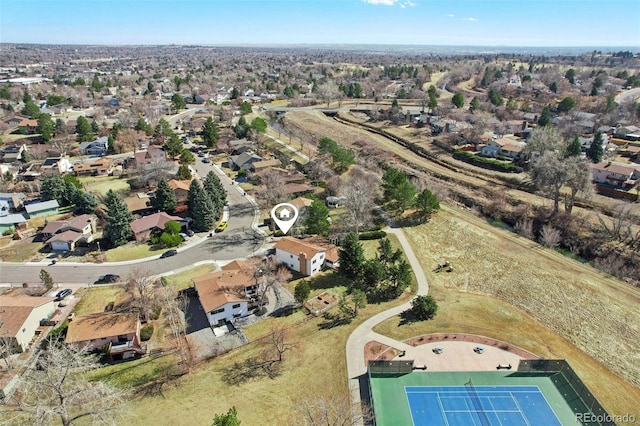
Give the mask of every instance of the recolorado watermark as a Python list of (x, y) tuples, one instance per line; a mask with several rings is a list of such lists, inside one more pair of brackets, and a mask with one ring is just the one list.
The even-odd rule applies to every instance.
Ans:
[(605, 414), (607, 415), (597, 415), (593, 413), (576, 413), (575, 417), (577, 422), (584, 423), (600, 423), (604, 422), (625, 423), (635, 423), (636, 419), (635, 415), (631, 414), (613, 415)]

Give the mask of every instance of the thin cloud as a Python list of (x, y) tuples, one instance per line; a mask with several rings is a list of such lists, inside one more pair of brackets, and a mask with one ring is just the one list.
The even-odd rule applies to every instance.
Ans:
[(464, 19), (465, 21), (474, 22), (478, 22), (478, 19), (473, 17), (469, 17)]
[(454, 18), (456, 16), (453, 14), (447, 14), (446, 16), (450, 18)]
[(416, 4), (409, 0), (362, 0), (363, 2), (374, 5), (378, 5), (393, 6), (397, 5), (401, 7), (401, 8), (412, 7)]
[(384, 5), (391, 6), (395, 5), (398, 1), (399, 0), (362, 0), (366, 3), (376, 5)]

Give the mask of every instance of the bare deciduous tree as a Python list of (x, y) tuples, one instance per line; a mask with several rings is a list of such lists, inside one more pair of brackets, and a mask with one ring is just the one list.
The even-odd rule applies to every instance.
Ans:
[(276, 326), (272, 327), (269, 335), (268, 336), (268, 340), (270, 345), (269, 349), (278, 361), (279, 362), (283, 361), (285, 353), (297, 347), (297, 342), (293, 339), (291, 327), (287, 325), (282, 326)]
[(337, 84), (333, 81), (327, 81), (327, 82), (318, 86), (317, 92), (321, 99), (329, 106), (332, 100), (338, 98), (341, 92)]
[(25, 424), (49, 425), (59, 422), (66, 426), (89, 420), (107, 424), (119, 424), (124, 413), (127, 390), (118, 389), (103, 381), (89, 379), (88, 373), (99, 367), (96, 356), (90, 355), (78, 348), (51, 341), (47, 349), (40, 353), (34, 369), (21, 376), (16, 387), (16, 391), (7, 403), (17, 408), (15, 421)]
[(348, 224), (353, 231), (358, 233), (360, 228), (370, 222), (371, 218), (371, 212), (374, 201), (379, 193), (379, 178), (375, 175), (364, 170), (357, 166), (352, 168), (350, 176), (342, 187), (341, 191), (342, 195), (346, 198), (345, 205), (349, 213), (348, 218)]
[(322, 396), (312, 395), (307, 395), (295, 401), (297, 419), (297, 424), (308, 426), (354, 426), (364, 424), (368, 424), (374, 418), (368, 406), (356, 407), (350, 399), (348, 395), (340, 394), (331, 394)]
[(135, 269), (129, 276), (126, 283), (125, 290), (132, 298), (132, 306), (139, 314), (142, 321), (148, 321), (151, 317), (153, 310), (157, 303), (156, 288), (156, 280), (151, 277), (151, 272), (147, 270)]
[(179, 296), (173, 288), (166, 286), (159, 290), (159, 299), (162, 304), (164, 315), (169, 325), (175, 345), (181, 360), (182, 365), (188, 367), (190, 364), (191, 354), (188, 347), (186, 339), (187, 321), (184, 314), (187, 302), (185, 296)]

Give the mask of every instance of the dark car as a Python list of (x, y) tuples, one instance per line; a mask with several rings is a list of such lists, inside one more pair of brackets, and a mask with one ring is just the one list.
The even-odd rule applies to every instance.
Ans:
[(55, 301), (60, 301), (72, 293), (72, 290), (70, 289), (63, 289), (58, 292), (55, 297)]
[(100, 276), (96, 282), (96, 284), (105, 283), (114, 283), (119, 281), (120, 280), (120, 276), (115, 274), (108, 274)]
[(161, 258), (165, 258), (170, 257), (178, 254), (177, 250), (170, 250), (165, 252), (159, 257)]
[(205, 163), (209, 163), (212, 161), (207, 157), (205, 158), (203, 158), (202, 162)]

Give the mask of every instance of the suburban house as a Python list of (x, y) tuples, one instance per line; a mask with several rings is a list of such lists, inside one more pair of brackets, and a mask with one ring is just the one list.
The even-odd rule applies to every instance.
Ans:
[(4, 235), (8, 231), (14, 232), (17, 225), (21, 223), (24, 223), (28, 220), (21, 214), (9, 214), (7, 215), (0, 215), (0, 235)]
[(189, 180), (178, 180), (172, 179), (167, 182), (169, 187), (175, 192), (176, 198), (178, 204), (186, 204), (188, 201), (189, 187), (190, 189), (191, 181)]
[(325, 264), (325, 259), (326, 249), (310, 243), (290, 237), (284, 237), (275, 244), (275, 254), (276, 260), (289, 268), (306, 276), (311, 276), (322, 270)]
[(223, 267), (221, 271), (213, 272), (197, 277), (193, 279), (194, 286), (201, 304), (211, 327), (220, 326), (235, 319), (247, 316), (249, 312), (249, 304), (251, 297), (255, 295), (259, 287), (257, 279), (247, 266), (237, 261)]
[(92, 161), (75, 164), (73, 169), (76, 176), (108, 176), (112, 171), (112, 163), (110, 159), (102, 157), (104, 158), (99, 158)]
[(7, 215), (11, 212), (20, 209), (23, 205), (23, 201), (26, 197), (25, 193), (20, 192), (6, 193), (0, 192), (0, 216)]
[(151, 145), (144, 151), (135, 152), (133, 157), (126, 160), (124, 166), (127, 169), (135, 169), (142, 171), (153, 169), (154, 164), (162, 163), (167, 161), (167, 156), (165, 151), (159, 146), (155, 145)]
[(237, 155), (233, 155), (228, 157), (229, 168), (233, 170), (239, 170), (241, 169), (250, 170), (253, 163), (262, 162), (263, 158), (255, 154), (248, 152), (244, 152)]
[(281, 165), (281, 161), (278, 159), (271, 159), (269, 160), (257, 161), (251, 164), (249, 170), (255, 173), (257, 173), (263, 170), (267, 169), (271, 167), (278, 167)]
[(108, 136), (103, 136), (93, 141), (80, 143), (80, 150), (82, 154), (87, 155), (98, 156), (102, 156), (106, 155), (108, 148)]
[(54, 298), (50, 297), (35, 297), (21, 294), (13, 296), (6, 295), (0, 296), (0, 336), (10, 338), (16, 351), (22, 352), (26, 351), (36, 334), (41, 320), (50, 318), (55, 311)]
[(337, 246), (325, 238), (318, 236), (313, 236), (303, 239), (302, 241), (309, 244), (325, 249), (325, 258), (324, 267), (334, 269), (339, 269), (339, 250)]
[(50, 245), (52, 251), (74, 251), (77, 243), (88, 243), (92, 241), (96, 232), (96, 225), (97, 219), (94, 215), (84, 214), (82, 215), (65, 220), (49, 222), (40, 232), (46, 244)]
[(136, 313), (94, 313), (73, 318), (69, 323), (65, 343), (76, 345), (88, 351), (100, 351), (104, 350), (109, 353), (112, 360), (121, 360), (128, 359), (146, 352), (146, 348), (140, 344), (140, 322)]
[(593, 181), (598, 184), (602, 184), (627, 190), (637, 187), (640, 182), (640, 166), (632, 166), (624, 163), (606, 162), (602, 162), (591, 166)]
[(64, 157), (51, 157), (45, 159), (41, 165), (40, 169), (40, 173), (48, 175), (53, 174), (57, 174), (61, 175), (71, 171), (72, 165), (68, 158)]
[(509, 158), (514, 159), (519, 158), (520, 154), (524, 148), (524, 144), (513, 142), (515, 143), (509, 143), (501, 147), (499, 151), (499, 155)]
[(614, 136), (618, 138), (629, 140), (640, 140), (640, 127), (633, 125), (627, 126), (620, 126), (614, 130)]
[(27, 152), (27, 146), (24, 144), (16, 144), (12, 145), (8, 145), (4, 147), (0, 150), (0, 161), (7, 163), (12, 163), (23, 159), (23, 153)]
[(169, 221), (173, 220), (179, 222), (182, 220), (180, 217), (168, 215), (166, 212), (159, 212), (146, 216), (142, 217), (131, 222), (130, 226), (134, 234), (136, 241), (144, 241), (148, 239), (153, 232), (160, 230), (160, 231), (164, 230), (165, 224)]
[(37, 128), (38, 124), (37, 120), (32, 118), (24, 118), (18, 125), (19, 128), (23, 128), (25, 129), (27, 133), (31, 134), (35, 133)]
[(58, 214), (59, 205), (56, 200), (50, 200), (48, 201), (44, 201), (28, 204), (24, 206), (29, 218), (33, 218)]

